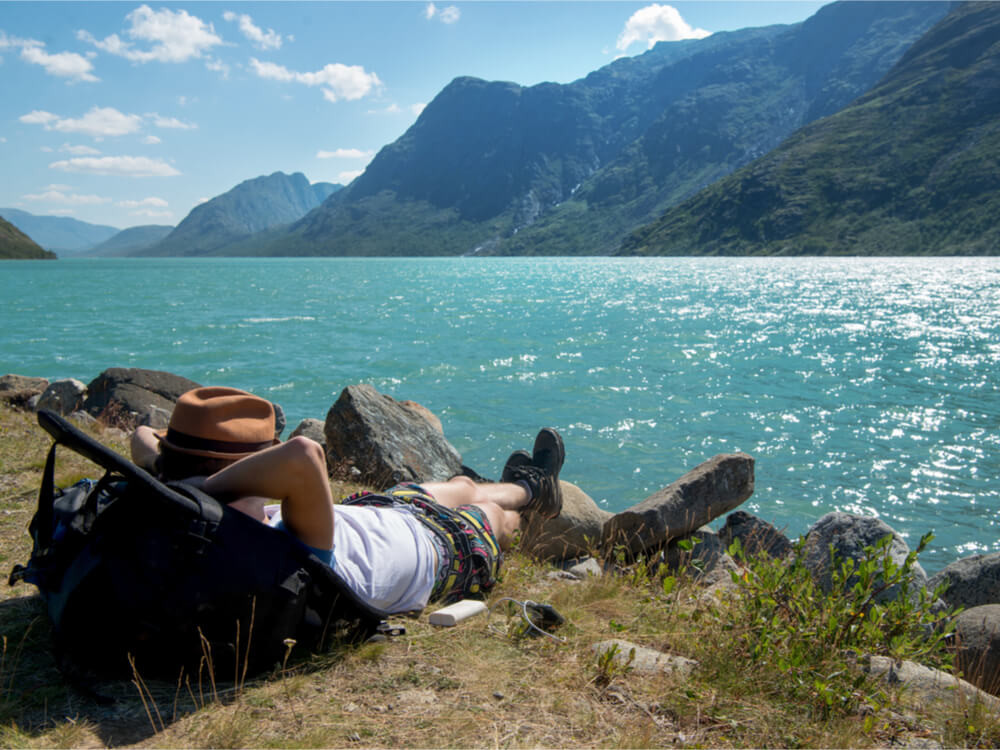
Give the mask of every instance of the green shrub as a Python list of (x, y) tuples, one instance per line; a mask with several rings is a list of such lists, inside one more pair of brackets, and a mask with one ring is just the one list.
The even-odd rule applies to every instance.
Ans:
[[(883, 690), (855, 666), (867, 655), (885, 655), (898, 659), (909, 659), (933, 666), (949, 668), (951, 658), (944, 645), (955, 626), (950, 622), (954, 612), (935, 609), (940, 589), (931, 593), (913, 587), (913, 567), (933, 536), (927, 534), (901, 565), (892, 560), (890, 552), (891, 535), (866, 548), (861, 560), (843, 559), (831, 548), (831, 588), (824, 593), (805, 564), (804, 540), (800, 540), (788, 558), (747, 557), (736, 540), (729, 552), (744, 565), (743, 571), (731, 573), (740, 590), (729, 625), (735, 632), (739, 661), (747, 669), (778, 675), (774, 689), (789, 692), (789, 697), (807, 700), (807, 705), (825, 715), (833, 711), (854, 712), (863, 704), (877, 710), (884, 702)], [(879, 602), (880, 594), (895, 587), (898, 593), (891, 601)]]

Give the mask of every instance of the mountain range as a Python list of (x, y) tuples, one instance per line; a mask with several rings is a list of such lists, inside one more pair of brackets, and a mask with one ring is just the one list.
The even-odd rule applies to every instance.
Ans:
[(137, 254), (144, 255), (173, 255), (192, 256), (214, 254), (226, 254), (227, 249), (236, 243), (301, 218), (342, 187), (331, 183), (311, 183), (301, 172), (288, 175), (281, 172), (244, 181), (227, 192), (195, 207), (182, 222), (160, 241)]
[(93, 224), (68, 217), (35, 215), (17, 208), (0, 208), (0, 215), (43, 248), (61, 255), (71, 255), (80, 253), (112, 237), (121, 230), (111, 226)]
[(910, 48), (893, 70), (872, 90), (846, 108), (797, 132), (772, 152), (665, 213), (658, 221), (631, 234), (622, 245), (621, 254), (778, 254), (853, 254), (876, 255), (939, 254), (997, 254), (1000, 250), (1000, 60), (1000, 3), (975, 3), (957, 8)]
[(382, 149), (360, 177), (279, 235), (238, 251), (269, 254), (314, 255), (602, 254), (613, 252), (628, 232), (658, 217), (664, 209), (769, 151), (802, 125), (842, 108), (877, 83), (911, 45), (952, 7), (948, 2), (840, 2), (826, 6), (804, 23), (715, 34), (703, 39), (659, 44), (643, 55), (620, 59), (574, 83), (527, 86), (459, 77), (442, 90), (401, 138)]
[(994, 253), (998, 251), (1000, 112), (1000, 3), (833, 2), (802, 23), (716, 33), (704, 39), (659, 43), (645, 54), (617, 60), (573, 83), (530, 86), (460, 76), (444, 87), (401, 138), (381, 149), (364, 173), (347, 186), (308, 182), (304, 175), (276, 173), (252, 179), (195, 208), (177, 227), (135, 227), (91, 249), (93, 253), (140, 255), (309, 255), (344, 256), (696, 254), (831, 254)]
[(14, 225), (0, 217), (0, 259), (54, 259), (56, 255), (42, 248)]

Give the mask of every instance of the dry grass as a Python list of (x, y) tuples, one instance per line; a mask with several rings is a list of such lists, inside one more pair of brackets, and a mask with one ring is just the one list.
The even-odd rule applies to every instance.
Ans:
[[(486, 626), (506, 632), (502, 607), (453, 629), (433, 629), (425, 619), (405, 620), (406, 636), (315, 656), (241, 686), (220, 682), (214, 695), (210, 685), (143, 682), (142, 690), (127, 681), (90, 686), (89, 696), (70, 687), (55, 666), (44, 609), (31, 587), (22, 584), (5, 590), (0, 601), (0, 634), (5, 645), (0, 670), (0, 747), (499, 747), (890, 747), (928, 741), (943, 746), (994, 746), (1000, 743), (1000, 721), (976, 707), (961, 706), (931, 715), (893, 708), (882, 712), (867, 732), (862, 714), (819, 717), (785, 697), (778, 678), (736, 662), (726, 603), (705, 598), (701, 589), (684, 579), (666, 596), (657, 580), (632, 572), (574, 582), (550, 578), (551, 568), (516, 554), (509, 556), (504, 580), (488, 603), (507, 597), (552, 603), (566, 618), (563, 645), (546, 638), (513, 639)], [(0, 555), (7, 566), (26, 560), (30, 550), (26, 531), (48, 442), (30, 416), (0, 408)], [(602, 663), (591, 649), (596, 642), (616, 637), (697, 660), (701, 666), (688, 678), (662, 673), (647, 674)], [(94, 471), (85, 461), (64, 450), (58, 477), (63, 484)], [(346, 494), (358, 488), (349, 486), (334, 488)]]

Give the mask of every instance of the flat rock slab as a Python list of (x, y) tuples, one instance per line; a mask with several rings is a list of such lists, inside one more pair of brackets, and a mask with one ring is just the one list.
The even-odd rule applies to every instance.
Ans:
[(433, 420), (428, 419), (424, 409), (402, 403), (366, 384), (346, 387), (327, 414), (324, 430), (329, 468), (333, 476), (341, 476), (382, 489), (401, 482), (445, 481), (462, 472), (461, 455), (446, 439)]
[(928, 704), (943, 703), (947, 705), (961, 705), (968, 702), (980, 703), (993, 712), (1000, 710), (1000, 699), (988, 694), (968, 682), (945, 672), (921, 665), (911, 661), (897, 661), (889, 657), (879, 656), (871, 656), (866, 671), (870, 674), (882, 677), (889, 685), (901, 685), (905, 691), (905, 697), (913, 707), (926, 710)]
[(598, 654), (604, 654), (617, 647), (613, 659), (618, 666), (627, 666), (637, 672), (649, 674), (660, 672), (688, 676), (698, 665), (697, 661), (684, 657), (668, 654), (645, 647), (620, 639), (610, 639), (593, 645), (593, 650)]
[(602, 548), (606, 554), (612, 554), (619, 545), (633, 556), (660, 549), (672, 539), (685, 536), (743, 503), (754, 492), (754, 459), (746, 453), (717, 455), (685, 474), (678, 480), (635, 506), (613, 516), (605, 523), (602, 536)]

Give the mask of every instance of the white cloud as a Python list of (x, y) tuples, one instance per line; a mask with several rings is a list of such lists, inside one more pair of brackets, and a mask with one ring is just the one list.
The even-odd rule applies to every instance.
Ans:
[(153, 145), (160, 144), (162, 140), (158, 137), (153, 135), (148, 135), (143, 138), (141, 142), (147, 145)]
[(92, 155), (100, 154), (100, 151), (89, 146), (81, 145), (70, 145), (69, 143), (65, 143), (57, 149), (61, 152), (68, 153), (79, 156)]
[(454, 24), (460, 19), (460, 11), (457, 7), (453, 5), (438, 9), (435, 3), (431, 2), (426, 5), (424, 12), (425, 18), (429, 20), (436, 18), (446, 24)]
[(367, 114), (397, 114), (402, 111), (400, 107), (396, 104), (392, 103), (381, 109), (373, 109), (367, 110)]
[(653, 4), (636, 11), (628, 20), (617, 41), (617, 49), (623, 51), (636, 42), (647, 42), (647, 48), (651, 48), (659, 41), (675, 41), (685, 39), (699, 39), (709, 36), (712, 32), (691, 27), (673, 6)]
[(20, 121), (27, 124), (40, 124), (47, 130), (72, 133), (82, 133), (97, 138), (124, 135), (138, 131), (142, 125), (142, 117), (138, 115), (125, 114), (113, 108), (93, 106), (82, 118), (62, 118), (46, 111), (36, 110), (20, 117)]
[(339, 148), (333, 151), (329, 151), (319, 150), (316, 158), (325, 159), (335, 158), (340, 159), (370, 159), (374, 156), (374, 152), (369, 150), (365, 151), (353, 148)]
[(151, 113), (146, 116), (153, 119), (155, 125), (160, 128), (171, 129), (192, 130), (197, 128), (197, 125), (184, 122), (176, 118), (162, 116), (156, 113)]
[[(123, 40), (115, 33), (102, 40), (95, 39), (89, 32), (82, 30), (77, 33), (78, 39), (87, 42), (108, 53), (124, 57), (134, 62), (144, 63), (153, 61), (173, 63), (184, 62), (192, 58), (200, 58), (206, 50), (224, 43), (216, 33), (213, 26), (182, 10), (174, 11), (164, 8), (156, 12), (146, 5), (141, 5), (125, 17), (131, 26), (123, 32), (133, 41)], [(148, 49), (136, 49), (133, 42), (149, 43)]]
[(426, 107), (426, 103), (421, 102), (410, 105), (410, 110), (414, 115), (419, 116)]
[(148, 207), (165, 208), (169, 205), (167, 201), (158, 197), (149, 197), (141, 200), (129, 200), (119, 201), (116, 205), (126, 208), (143, 208)]
[(44, 68), (48, 74), (68, 79), (69, 84), (82, 81), (93, 82), (100, 80), (92, 74), (93, 65), (87, 57), (71, 52), (66, 52), (51, 54), (45, 51), (45, 43), (36, 40), (7, 36), (5, 32), (0, 31), (0, 49), (20, 48), (22, 59), (29, 63), (38, 65)]
[(35, 110), (20, 117), (19, 121), (26, 124), (38, 124), (46, 126), (59, 119), (57, 115), (43, 110)]
[(21, 58), (27, 62), (42, 66), (48, 74), (69, 79), (72, 82), (96, 82), (100, 80), (91, 73), (94, 65), (85, 57), (73, 52), (65, 52), (50, 54), (46, 52), (42, 43), (38, 42), (28, 42), (21, 48)]
[(180, 175), (179, 171), (162, 160), (145, 157), (121, 156), (108, 156), (104, 157), (82, 157), (53, 162), (49, 166), (54, 169), (71, 172), (76, 172), (112, 176), (142, 177), (159, 176), (171, 176)]
[(364, 173), (364, 170), (355, 170), (353, 171), (344, 171), (339, 173), (337, 177), (337, 182), (345, 185), (349, 183), (354, 179)]
[(206, 69), (215, 72), (220, 73), (223, 79), (228, 79), (231, 71), (230, 66), (224, 62), (218, 59), (208, 59), (205, 63)]
[(292, 71), (285, 67), (271, 62), (263, 62), (251, 57), (250, 63), (253, 70), (261, 78), (285, 82), (294, 82), (310, 86), (321, 86), (324, 98), (332, 102), (340, 100), (357, 100), (370, 93), (372, 89), (383, 85), (376, 74), (366, 72), (362, 66), (349, 66), (338, 63), (328, 64), (318, 71), (305, 73)]
[(283, 42), (282, 36), (271, 29), (264, 31), (253, 23), (251, 16), (244, 14), (237, 14), (227, 10), (222, 16), (226, 21), (238, 23), (238, 27), (242, 34), (261, 50), (280, 49)]
[(169, 219), (173, 218), (174, 215), (172, 211), (168, 210), (159, 211), (150, 209), (137, 209), (129, 212), (129, 215), (133, 216), (157, 219), (164, 218)]
[(70, 189), (66, 186), (51, 186), (44, 193), (36, 194), (28, 194), (21, 196), (25, 200), (39, 202), (45, 202), (69, 205), (96, 205), (109, 203), (112, 199), (102, 197), (95, 195), (80, 195), (67, 193), (63, 190), (52, 189), (56, 187)]

